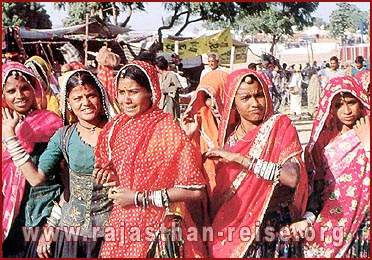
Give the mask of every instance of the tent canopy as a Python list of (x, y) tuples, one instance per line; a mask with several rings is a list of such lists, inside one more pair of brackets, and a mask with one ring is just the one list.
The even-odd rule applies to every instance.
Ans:
[[(83, 24), (73, 26), (54, 29), (27, 29), (22, 27), (20, 32), (21, 38), (32, 39), (42, 39), (63, 38), (69, 35), (85, 35), (86, 26), (87, 25)], [(88, 37), (105, 38), (110, 38), (108, 39), (115, 38), (119, 34), (123, 34), (128, 32), (131, 30), (125, 27), (116, 26), (106, 22), (100, 21), (94, 21), (89, 23), (88, 28)]]

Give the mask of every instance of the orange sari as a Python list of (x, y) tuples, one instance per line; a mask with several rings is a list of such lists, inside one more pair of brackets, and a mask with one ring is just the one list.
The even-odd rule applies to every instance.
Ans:
[[(197, 119), (200, 126), (200, 131), (193, 136), (192, 142), (201, 153), (201, 154), (218, 145), (217, 139), (218, 137), (218, 124), (210, 108), (205, 103), (205, 95), (209, 95), (215, 104), (218, 111), (221, 115), (222, 109), (222, 97), (223, 89), (227, 80), (228, 75), (229, 74), (221, 70), (214, 70), (205, 75), (199, 84), (193, 95), (185, 112), (185, 114), (190, 112), (193, 114), (197, 114)], [(215, 180), (215, 172), (216, 162), (208, 158), (203, 161), (202, 170), (204, 174), (208, 177), (209, 182), (208, 189), (210, 195), (216, 185)]]

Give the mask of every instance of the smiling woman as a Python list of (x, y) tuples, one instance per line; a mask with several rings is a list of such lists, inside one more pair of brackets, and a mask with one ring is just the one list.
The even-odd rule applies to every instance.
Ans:
[(2, 257), (30, 257), (37, 257), (37, 241), (25, 241), (22, 234), (22, 227), (39, 227), (45, 224), (53, 206), (52, 200), (58, 201), (62, 186), (60, 178), (48, 179), (46, 183), (37, 187), (29, 187), (23, 166), (32, 160), (38, 163), (40, 155), (44, 150), (49, 139), (62, 124), (61, 118), (53, 112), (46, 110), (46, 101), (44, 92), (36, 76), (21, 63), (10, 61), (2, 65), (2, 136), (3, 140), (2, 161), (3, 219), (2, 223), (3, 237)]

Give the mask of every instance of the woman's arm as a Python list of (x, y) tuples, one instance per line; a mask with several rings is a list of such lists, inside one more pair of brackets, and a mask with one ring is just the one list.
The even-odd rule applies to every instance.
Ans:
[[(298, 161), (294, 158), (289, 159), (282, 165), (275, 164), (262, 160), (253, 159), (253, 158), (241, 155), (240, 153), (236, 153), (228, 151), (222, 148), (215, 148), (205, 153), (205, 157), (217, 157), (221, 158), (226, 162), (235, 162), (241, 164), (245, 168), (252, 170), (261, 177), (265, 179), (274, 181), (277, 179), (282, 184), (289, 187), (294, 188), (297, 186), (299, 180), (300, 168)], [(268, 173), (269, 169), (273, 172), (272, 174)], [(264, 168), (264, 167), (268, 170), (260, 170)], [(280, 167), (280, 169), (277, 168)], [(278, 171), (275, 170), (278, 169)]]
[(27, 181), (33, 186), (35, 186), (45, 182), (45, 176), (42, 171), (37, 169), (33, 163), (29, 154), (25, 150), (22, 146), (15, 133), (15, 129), (19, 121), (20, 117), (15, 111), (11, 111), (7, 108), (2, 108), (2, 131), (3, 143), (7, 148), (13, 159), (14, 163), (22, 172)]
[[(108, 198), (113, 200), (113, 203), (119, 205), (123, 207), (130, 206), (134, 205), (142, 208), (145, 202), (146, 207), (154, 206), (157, 207), (163, 207), (166, 199), (165, 197), (164, 190), (148, 191), (136, 191), (124, 188), (120, 188), (116, 186), (110, 188)], [(181, 188), (172, 187), (174, 188), (167, 189), (166, 192), (170, 202), (176, 202), (193, 201), (200, 200), (205, 194), (204, 189), (194, 189), (192, 190)], [(107, 184), (103, 186), (110, 186), (110, 184)]]

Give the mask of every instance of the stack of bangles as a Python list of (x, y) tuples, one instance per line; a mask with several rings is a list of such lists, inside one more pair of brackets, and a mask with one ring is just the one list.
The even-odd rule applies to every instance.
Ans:
[[(162, 190), (149, 191), (145, 190), (144, 192), (136, 191), (135, 195), (134, 196), (134, 204), (137, 208), (138, 207), (142, 206), (143, 211), (144, 210), (152, 205), (160, 208), (165, 206), (168, 211), (169, 207), (169, 197), (166, 189), (162, 189)], [(142, 195), (142, 201), (139, 200), (140, 195)]]
[(316, 218), (315, 214), (313, 212), (307, 211), (306, 211), (302, 218), (302, 220), (306, 220), (309, 226), (313, 226), (314, 221), (315, 223)]
[[(30, 156), (25, 150), (22, 146), (20, 142), (17, 137), (18, 136), (13, 136), (2, 139), (3, 146), (5, 144), (9, 152), (16, 167), (19, 167), (26, 163), (29, 160)], [(7, 144), (12, 140), (14, 140), (15, 141), (10, 144)]]
[(57, 227), (61, 218), (61, 208), (59, 204), (57, 202), (53, 201), (54, 205), (52, 209), (52, 211), (50, 217), (47, 218), (47, 224), (50, 226)]
[[(279, 178), (281, 171), (281, 165), (276, 163), (268, 162), (264, 160), (255, 158), (248, 158), (244, 156), (240, 163), (242, 165), (250, 170), (254, 169), (253, 170), (254, 174), (258, 177), (260, 177), (266, 180), (268, 180), (273, 181), (275, 185), (279, 182)], [(248, 159), (249, 163), (246, 164), (244, 160)]]

